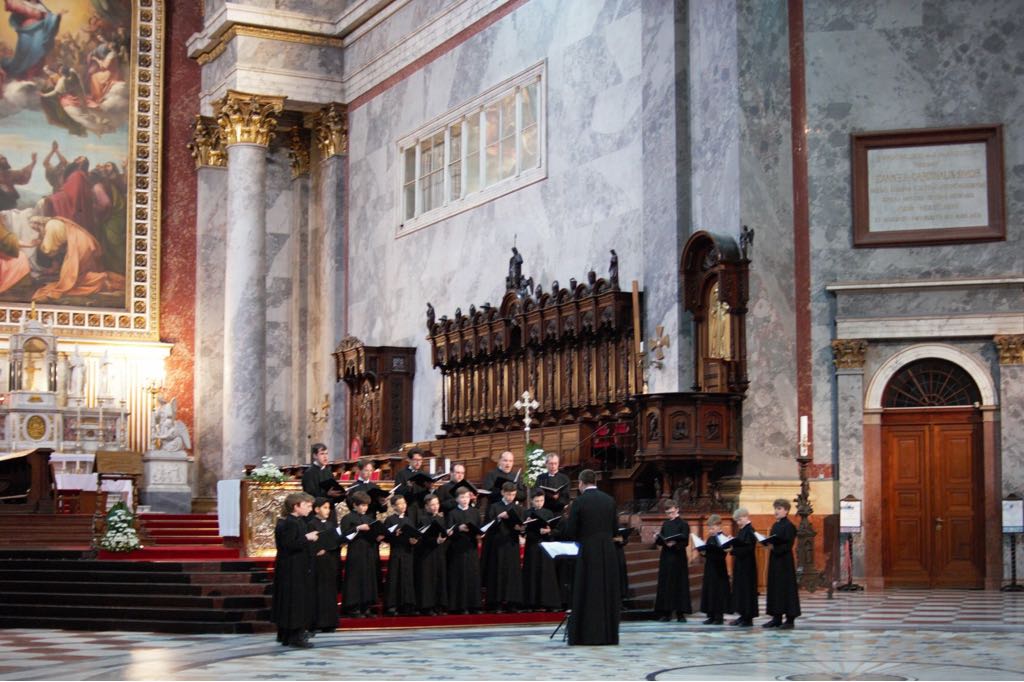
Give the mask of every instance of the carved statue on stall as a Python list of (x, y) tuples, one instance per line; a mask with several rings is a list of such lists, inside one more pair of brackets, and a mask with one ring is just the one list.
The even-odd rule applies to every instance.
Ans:
[(84, 396), (85, 369), (85, 362), (77, 343), (73, 352), (69, 357), (68, 362), (69, 379), (68, 386), (68, 395), (72, 397), (80, 397)]
[(176, 418), (177, 408), (177, 398), (169, 400), (161, 394), (157, 398), (158, 405), (153, 411), (151, 418), (151, 437), (153, 449), (161, 450), (167, 452), (181, 452), (191, 448), (191, 441), (187, 428), (184, 423)]

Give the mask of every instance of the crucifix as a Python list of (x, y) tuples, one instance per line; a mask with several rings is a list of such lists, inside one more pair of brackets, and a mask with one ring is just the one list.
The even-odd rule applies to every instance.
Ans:
[(530, 426), (533, 420), (530, 413), (538, 408), (540, 405), (531, 395), (527, 389), (522, 395), (513, 405), (515, 409), (524, 411), (523, 421), (526, 440), (529, 441)]

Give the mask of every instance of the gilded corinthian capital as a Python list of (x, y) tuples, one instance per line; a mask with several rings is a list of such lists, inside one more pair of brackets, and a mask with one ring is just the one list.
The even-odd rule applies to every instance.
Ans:
[(834, 359), (834, 364), (837, 369), (863, 368), (865, 361), (865, 355), (868, 344), (866, 340), (860, 339), (838, 339), (831, 342)]
[(192, 140), (187, 146), (195, 162), (197, 169), (203, 167), (223, 167), (227, 165), (219, 129), (213, 118), (196, 115), (193, 125), (193, 133)]
[(321, 158), (325, 159), (334, 156), (347, 154), (348, 139), (347, 116), (344, 106), (333, 102), (319, 111), (314, 122), (314, 132)]
[(214, 107), (222, 141), (225, 147), (235, 144), (254, 144), (267, 146), (273, 138), (277, 124), (277, 115), (283, 111), (285, 97), (257, 95), (228, 90), (227, 95), (214, 103)]
[(1024, 365), (1024, 335), (997, 335), (993, 339), (998, 351), (1000, 365)]

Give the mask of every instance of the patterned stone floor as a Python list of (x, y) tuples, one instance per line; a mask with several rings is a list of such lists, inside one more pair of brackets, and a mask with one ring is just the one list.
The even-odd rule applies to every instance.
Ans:
[(1024, 594), (940, 591), (888, 591), (873, 593), (840, 593), (830, 602), (822, 594), (802, 595), (804, 614), (793, 631), (701, 625), (697, 615), (687, 623), (629, 622), (622, 624), (620, 647), (566, 647), (559, 637), (550, 639), (551, 627), (500, 627), (388, 630), (353, 630), (316, 636), (314, 650), (295, 650), (277, 646), (272, 635), (226, 635), (182, 636), (136, 633), (86, 633), (51, 630), (0, 630), (0, 679), (155, 680), (399, 679), (680, 680), (711, 679), (987, 680), (1024, 679)]

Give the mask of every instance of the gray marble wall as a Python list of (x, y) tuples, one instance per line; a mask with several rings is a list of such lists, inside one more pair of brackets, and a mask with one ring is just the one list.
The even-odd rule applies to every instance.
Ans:
[[(852, 3), (806, 0), (805, 5), (810, 192), (812, 235), (812, 295), (816, 453), (828, 442), (836, 454), (841, 446), (832, 438), (829, 342), (833, 336), (833, 299), (823, 288), (830, 282), (1017, 274), (1024, 271), (1023, 231), (1024, 193), (1019, 187), (1024, 173), (1024, 83), (1019, 76), (1024, 44), (1024, 1), (973, 0), (880, 0)], [(1003, 123), (1006, 184), (1007, 241), (965, 245), (878, 249), (852, 249), (850, 198), (850, 132), (971, 125), (982, 123)], [(876, 314), (934, 314), (959, 306), (977, 313), (993, 312), (1006, 307), (997, 301), (971, 301), (965, 293), (917, 294), (864, 296), (865, 305)], [(1004, 428), (1003, 448), (1024, 438), (1024, 429), (1007, 433)], [(1016, 298), (1019, 311), (1019, 290), (1008, 293)]]
[(1002, 470), (1003, 494), (1015, 493), (1024, 496), (1024, 365), (1000, 365), (998, 378), (1001, 394), (1000, 428), (1002, 453)]
[(290, 181), (292, 194), (290, 224), (292, 238), (288, 240), (287, 256), (291, 274), (289, 295), (289, 308), (291, 365), (293, 384), (291, 395), (291, 425), (290, 444), (297, 461), (306, 462), (308, 413), (311, 398), (307, 394), (308, 381), (307, 376), (309, 361), (309, 304), (309, 263), (308, 259), (310, 239), (309, 230), (310, 176), (308, 172)]
[(224, 168), (200, 168), (198, 174), (196, 239), (197, 244), (195, 321), (194, 422), (193, 451), (196, 457), (195, 494), (201, 497), (215, 496), (216, 482), (221, 478), (222, 440), (222, 416), (224, 329), (224, 286), (227, 173)]

